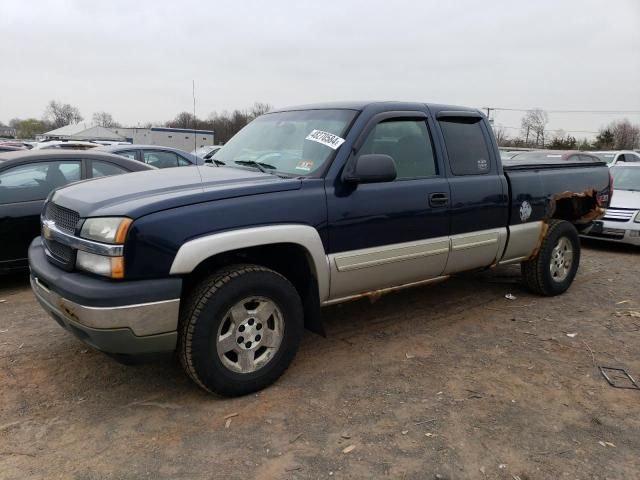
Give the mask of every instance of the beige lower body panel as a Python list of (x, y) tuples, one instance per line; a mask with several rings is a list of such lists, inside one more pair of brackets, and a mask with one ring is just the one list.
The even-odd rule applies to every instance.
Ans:
[(485, 230), (455, 235), (451, 237), (451, 249), (444, 273), (449, 274), (487, 267), (497, 262), (503, 252), (507, 236), (507, 228), (501, 228), (499, 229)]
[(446, 264), (449, 250), (449, 239), (445, 237), (435, 239), (390, 245), (334, 254), (329, 256), (331, 274), (330, 301), (358, 294), (421, 281), (440, 276)]
[(501, 263), (512, 263), (528, 258), (538, 245), (543, 227), (543, 222), (532, 222), (511, 227), (485, 230), (426, 240), (370, 248), (328, 255), (330, 267), (330, 296), (323, 304), (336, 303), (358, 297), (362, 295), (374, 294), (444, 279), (451, 274), (488, 267)]

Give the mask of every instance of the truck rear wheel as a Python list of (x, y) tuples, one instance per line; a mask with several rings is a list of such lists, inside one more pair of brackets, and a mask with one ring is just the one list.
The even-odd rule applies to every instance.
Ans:
[(181, 321), (179, 356), (186, 373), (205, 390), (226, 396), (244, 395), (264, 388), (281, 376), (294, 358), (303, 332), (303, 312), (302, 303), (294, 286), (284, 277), (275, 271), (256, 265), (235, 265), (218, 271), (205, 278), (186, 302)]
[(580, 259), (580, 243), (577, 230), (570, 222), (559, 220), (552, 220), (549, 224), (549, 228), (536, 257), (521, 263), (522, 275), (525, 283), (532, 291), (541, 295), (552, 296), (565, 292), (570, 286), (576, 275)]

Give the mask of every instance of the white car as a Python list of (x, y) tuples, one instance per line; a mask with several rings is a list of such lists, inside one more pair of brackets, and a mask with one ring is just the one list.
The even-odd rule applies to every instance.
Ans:
[(211, 163), (211, 157), (223, 146), (219, 145), (211, 145), (209, 146), (204, 146), (192, 151), (191, 154), (195, 155), (205, 160), (205, 163)]
[(593, 223), (590, 228), (583, 232), (581, 236), (640, 246), (640, 163), (625, 163), (616, 164), (610, 169), (614, 188), (610, 206), (607, 210), (603, 219)]
[(640, 154), (633, 151), (629, 151), (621, 150), (619, 151), (611, 151), (589, 152), (595, 155), (603, 161), (605, 161), (610, 167), (615, 165), (620, 162), (640, 162)]

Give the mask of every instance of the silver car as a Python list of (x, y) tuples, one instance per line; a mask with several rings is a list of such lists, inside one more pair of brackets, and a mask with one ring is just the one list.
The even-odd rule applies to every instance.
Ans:
[(636, 163), (621, 163), (613, 166), (610, 170), (613, 180), (614, 189), (610, 206), (606, 211), (604, 218), (593, 223), (591, 227), (581, 235), (585, 237), (635, 245), (640, 247), (640, 162)]

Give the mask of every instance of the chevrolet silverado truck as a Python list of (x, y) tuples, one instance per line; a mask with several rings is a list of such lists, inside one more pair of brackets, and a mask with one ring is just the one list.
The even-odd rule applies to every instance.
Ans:
[(292, 362), (304, 329), (322, 333), (321, 307), (345, 301), (442, 280), (458, 273), (520, 262), (525, 285), (538, 294), (549, 296), (566, 292), (575, 277), (580, 258), (579, 232), (601, 216), (609, 203), (612, 187), (608, 167), (598, 161), (553, 159), (503, 164), (489, 122), (477, 109), (421, 103), (377, 102), (327, 104), (283, 109), (260, 116), (243, 129), (213, 156), (214, 166), (157, 170), (76, 183), (54, 191), (43, 207), (41, 236), (30, 245), (31, 287), (42, 306), (64, 328), (92, 346), (126, 362), (172, 353), (178, 356), (187, 374), (204, 390), (230, 396), (253, 392), (274, 382)]

